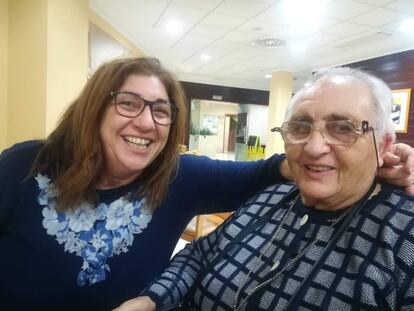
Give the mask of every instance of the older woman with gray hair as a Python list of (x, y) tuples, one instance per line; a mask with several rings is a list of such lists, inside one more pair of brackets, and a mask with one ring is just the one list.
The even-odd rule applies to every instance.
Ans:
[(148, 310), (180, 302), (185, 298), (197, 310), (414, 310), (414, 198), (406, 194), (400, 188), (376, 181), (376, 170), (383, 165), (383, 157), (395, 138), (390, 116), (392, 102), (390, 89), (381, 80), (363, 71), (347, 68), (335, 68), (316, 74), (312, 82), (293, 97), (282, 125), (273, 129), (281, 134), (284, 140), (287, 160), (296, 186), (288, 183), (270, 186), (251, 199), (216, 231), (188, 246), (173, 259), (171, 266), (138, 297), (123, 304), (118, 310)]

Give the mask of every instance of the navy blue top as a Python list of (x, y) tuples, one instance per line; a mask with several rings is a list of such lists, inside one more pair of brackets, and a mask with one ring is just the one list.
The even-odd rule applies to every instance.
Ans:
[(190, 220), (197, 214), (235, 210), (245, 199), (263, 187), (281, 180), (278, 169), (282, 156), (275, 156), (265, 161), (247, 162), (218, 161), (203, 157), (184, 155), (180, 157), (179, 170), (169, 188), (168, 196), (154, 213), (146, 210), (144, 200), (128, 195), (139, 185), (139, 181), (115, 189), (98, 191), (99, 202), (98, 206), (79, 206), (74, 212), (60, 213), (53, 208), (58, 191), (45, 173), (26, 178), (41, 144), (38, 140), (16, 145), (0, 154), (0, 310), (108, 310), (137, 295), (150, 281), (167, 267), (172, 252), (182, 232)]
[[(407, 195), (400, 189), (391, 185), (381, 184), (381, 190), (369, 199), (353, 217), (349, 225), (334, 244), (326, 257), (321, 256), (337, 232), (351, 207), (336, 211), (323, 211), (303, 205), (297, 192), (286, 195), (293, 188), (291, 184), (276, 184), (259, 192), (214, 232), (189, 244), (173, 258), (169, 268), (142, 293), (151, 297), (157, 306), (170, 305), (180, 301), (201, 273), (201, 277), (189, 298), (195, 304), (195, 310), (206, 311), (234, 311), (234, 305), (245, 311), (286, 310), (332, 311), (359, 310), (370, 311), (414, 311), (414, 197)], [(271, 217), (263, 224), (259, 225), (220, 257), (228, 244), (243, 234), (243, 230), (267, 215)], [(306, 287), (299, 287), (311, 271), (317, 260), (321, 264)], [(288, 302), (299, 288), (303, 298), (298, 298), (287, 308)], [(221, 258), (211, 266), (217, 257)]]

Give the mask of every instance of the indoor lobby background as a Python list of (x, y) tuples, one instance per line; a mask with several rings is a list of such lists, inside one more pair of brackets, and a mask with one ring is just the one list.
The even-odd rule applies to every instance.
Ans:
[[(102, 62), (112, 57), (127, 55), (145, 55), (142, 51), (92, 10), (87, 0), (0, 0), (0, 151), (19, 141), (36, 138), (44, 138), (52, 130), (68, 103), (72, 101), (81, 89), (90, 73)], [(185, 143), (190, 151), (195, 149), (200, 153), (215, 157), (228, 152), (233, 153), (232, 159), (241, 160), (261, 158), (283, 150), (281, 139), (276, 135), (270, 133), (269, 128), (282, 123), (285, 106), (293, 92), (293, 73), (280, 71), (273, 72), (269, 84), (269, 91), (197, 83), (185, 81), (182, 82), (188, 98), (188, 104), (193, 110), (188, 126), (188, 137)], [(414, 51), (404, 51), (398, 53), (362, 61), (348, 65), (360, 67), (369, 70), (387, 82), (392, 89), (411, 89), (414, 85)], [(408, 124), (406, 131), (397, 134), (398, 140), (414, 146), (414, 105), (411, 104), (407, 114)], [(201, 115), (203, 107), (210, 106), (209, 112)], [(256, 148), (254, 153), (247, 154), (249, 146)], [(208, 146), (207, 140), (215, 140), (215, 146)]]

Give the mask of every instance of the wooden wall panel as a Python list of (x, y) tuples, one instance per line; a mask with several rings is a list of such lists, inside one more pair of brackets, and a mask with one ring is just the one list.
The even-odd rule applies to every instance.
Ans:
[(391, 89), (400, 89), (411, 88), (412, 92), (410, 102), (410, 106), (407, 133), (397, 133), (397, 141), (406, 143), (414, 147), (414, 50), (407, 51), (389, 55), (349, 64), (348, 66), (365, 70), (375, 75), (385, 81)]
[(184, 89), (189, 102), (193, 99), (211, 100), (215, 100), (213, 96), (216, 95), (223, 97), (219, 101), (236, 103), (241, 104), (249, 104), (268, 105), (269, 99), (269, 91), (239, 88), (215, 85), (203, 84), (198, 83), (186, 82), (180, 82)]

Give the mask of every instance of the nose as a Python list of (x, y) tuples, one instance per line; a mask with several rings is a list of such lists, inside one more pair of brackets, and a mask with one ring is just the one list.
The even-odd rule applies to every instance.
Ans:
[(134, 125), (143, 129), (147, 129), (149, 130), (155, 128), (155, 123), (153, 119), (151, 111), (149, 106), (146, 106), (142, 112), (141, 114), (131, 120)]
[(306, 143), (304, 147), (304, 149), (307, 153), (308, 154), (313, 157), (317, 157), (326, 153), (330, 151), (330, 146), (326, 141), (323, 131), (323, 129), (315, 127), (310, 134)]

